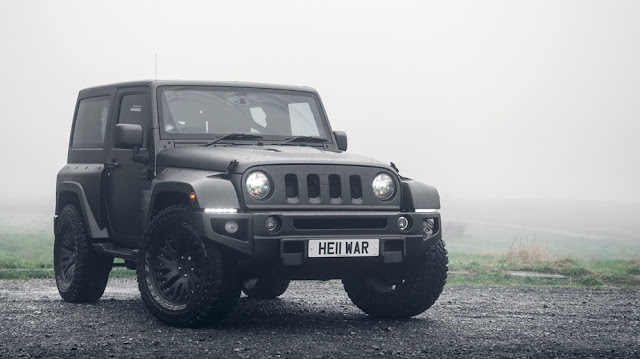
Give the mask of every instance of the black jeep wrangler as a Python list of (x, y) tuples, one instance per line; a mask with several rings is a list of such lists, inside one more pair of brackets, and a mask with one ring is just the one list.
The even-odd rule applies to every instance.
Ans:
[(119, 264), (136, 270), (142, 301), (157, 318), (171, 325), (195, 327), (219, 321), (234, 308), (242, 290), (250, 298), (275, 298), (284, 293), (292, 279), (341, 279), (352, 302), (369, 315), (388, 318), (404, 318), (418, 315), (434, 304), (446, 283), (448, 259), (441, 234), (439, 195), (435, 188), (399, 175), (396, 167), (348, 153), (346, 133), (332, 130), (317, 92), (311, 88), (242, 83), (171, 81), (141, 81), (94, 87), (79, 92), (68, 151), (68, 162), (57, 176), (54, 259), (57, 287), (62, 298), (69, 302), (97, 301), (104, 291), (112, 267)]

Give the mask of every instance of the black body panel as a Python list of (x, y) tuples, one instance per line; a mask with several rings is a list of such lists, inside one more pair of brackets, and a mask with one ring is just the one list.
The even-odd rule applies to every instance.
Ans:
[(66, 166), (59, 171), (57, 178), (56, 209), (55, 214), (57, 215), (62, 211), (63, 207), (67, 202), (63, 198), (67, 195), (75, 196), (82, 211), (90, 233), (93, 238), (108, 238), (106, 227), (106, 218), (103, 206), (104, 204), (104, 165), (100, 164), (78, 163), (74, 163)]
[[(270, 273), (292, 279), (324, 279), (343, 278), (386, 268), (406, 264), (419, 257), (430, 246), (442, 237), (439, 213), (424, 214), (395, 212), (356, 212), (352, 211), (312, 212), (275, 212), (266, 212), (210, 215), (199, 211), (194, 214), (195, 221), (199, 224), (199, 231), (210, 241), (237, 254), (240, 262), (241, 274), (249, 278), (258, 274)], [(375, 238), (380, 240), (380, 255), (375, 257), (308, 258), (308, 240), (313, 239), (332, 239), (368, 239)], [(296, 221), (303, 219), (317, 219), (330, 223), (339, 220), (351, 220), (355, 218), (362, 219), (384, 219), (386, 224), (385, 228), (358, 228), (357, 222), (349, 228), (320, 228), (306, 229), (296, 228)], [(222, 231), (216, 221), (223, 222), (232, 221), (247, 226), (244, 238), (237, 238)], [(265, 228), (265, 219), (273, 216), (277, 217), (281, 224), (280, 230), (270, 234)], [(423, 237), (422, 221), (428, 219), (435, 220), (435, 230), (427, 238)], [(408, 230), (402, 231), (396, 225), (399, 216), (407, 216), (412, 224)]]
[(402, 209), (405, 211), (413, 211), (417, 209), (441, 209), (439, 193), (436, 188), (408, 178), (402, 178), (403, 194), (403, 205)]
[(320, 147), (290, 146), (221, 146), (219, 147), (193, 147), (171, 148), (158, 152), (156, 161), (159, 167), (172, 167), (191, 168), (221, 171), (226, 171), (231, 161), (239, 161), (233, 173), (241, 173), (254, 166), (262, 166), (275, 164), (280, 165), (310, 165), (315, 164), (381, 167), (391, 169), (388, 165), (364, 156), (356, 155), (343, 152), (328, 151)]

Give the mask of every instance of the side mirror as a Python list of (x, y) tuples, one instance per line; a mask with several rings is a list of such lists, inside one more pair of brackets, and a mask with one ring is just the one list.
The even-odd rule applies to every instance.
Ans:
[(140, 153), (140, 148), (143, 143), (143, 130), (142, 126), (134, 124), (116, 124), (114, 130), (114, 148), (133, 149), (132, 160), (138, 162), (145, 164), (149, 162), (150, 158), (147, 152)]
[(114, 148), (132, 149), (141, 147), (143, 143), (143, 130), (140, 125), (132, 124), (116, 124), (114, 130)]
[(346, 151), (348, 142), (347, 141), (347, 137), (346, 132), (342, 131), (334, 131), (334, 135), (336, 140), (337, 146), (340, 151)]

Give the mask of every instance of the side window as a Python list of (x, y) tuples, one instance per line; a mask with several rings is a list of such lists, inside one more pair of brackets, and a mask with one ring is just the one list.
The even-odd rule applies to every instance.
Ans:
[(137, 124), (144, 127), (148, 113), (145, 94), (132, 94), (123, 96), (122, 98), (118, 120), (118, 124)]
[(110, 96), (99, 97), (84, 99), (80, 101), (76, 118), (72, 143), (72, 147), (77, 148), (104, 148), (104, 142), (105, 132), (110, 103)]

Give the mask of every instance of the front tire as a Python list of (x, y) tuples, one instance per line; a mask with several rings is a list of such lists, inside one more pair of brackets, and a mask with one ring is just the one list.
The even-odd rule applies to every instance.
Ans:
[(100, 255), (92, 251), (90, 242), (82, 215), (76, 206), (71, 204), (65, 206), (58, 217), (55, 230), (54, 251), (54, 268), (56, 283), (60, 295), (66, 302), (80, 303), (97, 301), (104, 293), (113, 261), (112, 257)]
[(348, 295), (354, 304), (364, 312), (374, 317), (385, 318), (408, 318), (423, 313), (435, 303), (442, 291), (446, 282), (448, 267), (447, 251), (442, 240), (438, 240), (426, 252), (424, 256), (420, 261), (409, 266), (407, 270), (399, 274), (392, 275), (388, 274), (367, 278), (349, 279), (343, 279), (343, 285)]
[(235, 308), (240, 291), (235, 278), (233, 262), (230, 257), (211, 245), (205, 244), (192, 222), (193, 212), (185, 206), (172, 206), (158, 213), (151, 222), (142, 239), (137, 264), (137, 278), (142, 300), (153, 315), (166, 324), (184, 327), (198, 327), (218, 322)]
[(261, 299), (274, 299), (283, 294), (287, 289), (290, 283), (290, 281), (286, 279), (268, 278), (261, 278), (257, 279), (252, 279), (243, 282), (243, 287), (242, 291), (250, 298)]

